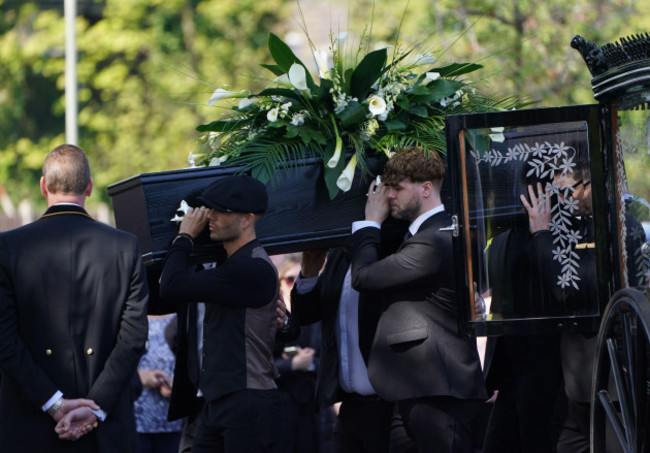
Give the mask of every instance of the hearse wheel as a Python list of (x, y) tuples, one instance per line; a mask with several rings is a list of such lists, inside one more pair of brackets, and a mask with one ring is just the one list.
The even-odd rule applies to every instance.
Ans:
[(622, 289), (615, 293), (604, 312), (598, 336), (598, 347), (593, 379), (591, 414), (591, 439), (592, 453), (605, 453), (605, 446), (607, 442), (617, 441), (624, 453), (650, 453), (650, 396), (650, 292), (649, 288), (639, 289)]

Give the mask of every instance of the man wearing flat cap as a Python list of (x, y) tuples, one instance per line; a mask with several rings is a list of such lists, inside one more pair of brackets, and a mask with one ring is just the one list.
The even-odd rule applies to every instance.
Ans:
[[(202, 192), (200, 198), (204, 206), (189, 209), (180, 225), (178, 236), (173, 240), (162, 272), (160, 294), (162, 298), (180, 302), (205, 302), (205, 312), (199, 388), (205, 400), (192, 452), (273, 452), (279, 430), (279, 398), (274, 380), (277, 373), (273, 361), (273, 351), (276, 332), (276, 301), (278, 297), (278, 281), (277, 272), (270, 259), (256, 238), (255, 225), (267, 208), (268, 198), (264, 184), (246, 175), (232, 175), (217, 180)], [(228, 258), (216, 267), (197, 272), (188, 259), (195, 239), (204, 229), (207, 224), (211, 240), (222, 242)]]

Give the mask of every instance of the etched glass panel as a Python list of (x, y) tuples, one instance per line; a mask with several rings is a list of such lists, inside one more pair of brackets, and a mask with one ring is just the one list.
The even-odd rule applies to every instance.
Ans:
[(473, 321), (598, 315), (599, 311), (591, 188), (590, 157), (587, 122), (574, 121), (529, 126), (464, 130), (461, 139), (461, 151), (464, 157), (463, 183), (468, 227), (465, 232), (472, 265), (468, 272), (475, 288)]

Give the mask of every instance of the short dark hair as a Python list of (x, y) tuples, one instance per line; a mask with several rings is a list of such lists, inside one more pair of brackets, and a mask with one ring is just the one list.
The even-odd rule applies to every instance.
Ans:
[(396, 153), (389, 159), (384, 168), (381, 182), (389, 186), (394, 186), (404, 179), (408, 179), (412, 182), (421, 182), (430, 181), (440, 187), (445, 176), (445, 165), (438, 152), (426, 150), (418, 147), (411, 147)]
[(57, 193), (83, 194), (87, 188), (90, 178), (90, 168), (86, 154), (80, 147), (69, 144), (64, 144), (55, 148), (49, 153), (44, 162), (42, 169), (42, 174), (44, 178), (48, 192)]

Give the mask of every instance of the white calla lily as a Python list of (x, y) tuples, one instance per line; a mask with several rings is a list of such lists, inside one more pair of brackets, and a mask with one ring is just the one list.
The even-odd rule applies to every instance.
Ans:
[(220, 165), (227, 160), (228, 156), (223, 156), (219, 157), (215, 157), (210, 161), (209, 166), (218, 166)]
[(328, 160), (327, 165), (329, 168), (333, 168), (337, 165), (341, 155), (342, 149), (342, 140), (341, 138), (337, 133), (335, 150), (333, 156)]
[(319, 75), (321, 79), (328, 78), (330, 77), (329, 64), (328, 53), (318, 50), (314, 50), (314, 57), (316, 65), (319, 71)]
[(243, 98), (239, 101), (238, 108), (240, 110), (241, 110), (255, 103), (255, 99), (254, 97), (252, 98)]
[(425, 73), (424, 82), (428, 84), (428, 83), (439, 79), (440, 77), (440, 73), (438, 72), (427, 72)]
[(306, 77), (306, 72), (304, 67), (300, 64), (294, 63), (290, 68), (288, 74), (289, 79), (292, 85), (297, 89), (302, 91), (308, 89)]
[(354, 177), (357, 161), (357, 157), (355, 153), (341, 174), (338, 178), (336, 182), (337, 187), (342, 191), (346, 192), (350, 190)]
[(213, 93), (208, 102), (209, 106), (214, 106), (218, 102), (224, 99), (233, 98), (242, 98), (246, 96), (246, 94), (239, 92), (235, 92), (222, 89), (218, 87)]
[(375, 95), (368, 98), (368, 106), (370, 113), (374, 116), (378, 116), (382, 114), (386, 111), (387, 106), (385, 100), (379, 96)]
[(279, 76), (273, 80), (276, 83), (285, 86), (289, 87), (293, 85), (292, 84), (287, 73), (286, 75), (286, 73)]

